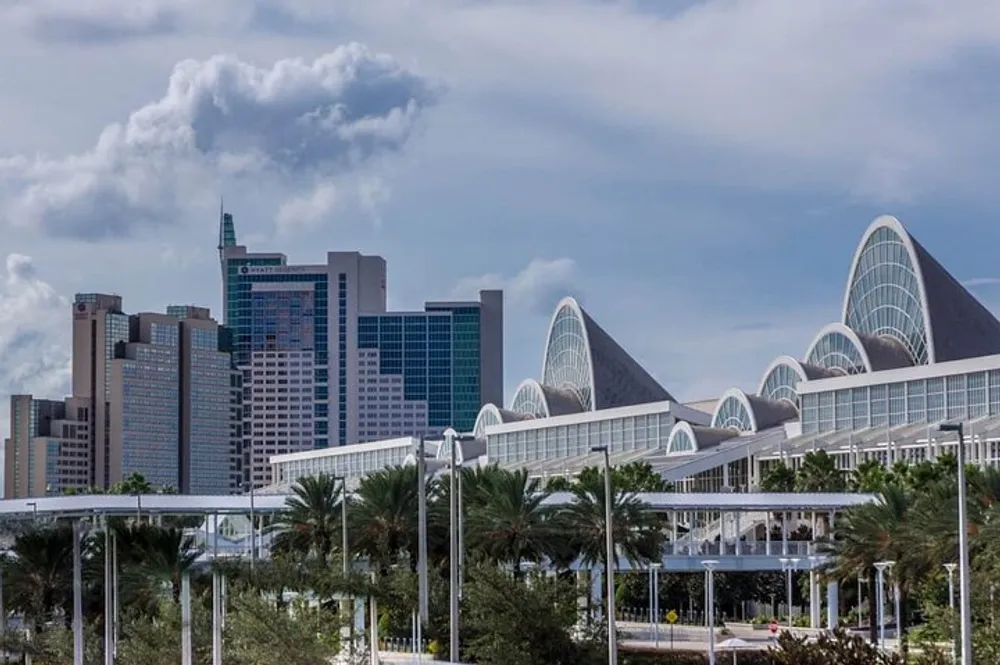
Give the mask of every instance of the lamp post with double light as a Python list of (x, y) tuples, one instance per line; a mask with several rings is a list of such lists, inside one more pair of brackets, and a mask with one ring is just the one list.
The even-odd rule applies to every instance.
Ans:
[(476, 439), (471, 435), (460, 435), (453, 429), (449, 428), (444, 433), (444, 445), (449, 446), (450, 464), (449, 480), (450, 542), (449, 556), (450, 572), (450, 660), (455, 663), (459, 662), (459, 566), (461, 555), (459, 551), (460, 543), (459, 535), (460, 525), (460, 518), (458, 505), (458, 494), (460, 490), (458, 483), (459, 466), (457, 451), (460, 443)]
[(786, 576), (787, 609), (788, 615), (788, 628), (793, 629), (792, 605), (793, 601), (793, 573), (797, 569), (800, 559), (796, 558), (789, 558), (781, 557), (779, 561)]
[(877, 573), (877, 618), (879, 626), (879, 650), (885, 650), (885, 618), (884, 605), (885, 585), (884, 581), (885, 571), (892, 568), (895, 563), (894, 561), (882, 561), (874, 563)]
[(617, 665), (617, 641), (616, 630), (614, 576), (615, 563), (612, 512), (612, 483), (609, 450), (607, 446), (595, 446), (590, 451), (603, 454), (603, 464), (605, 487), (605, 528), (606, 566), (605, 570), (607, 595), (606, 607), (608, 626), (608, 665)]
[(958, 433), (957, 454), (958, 511), (959, 531), (959, 586), (961, 650), (961, 665), (972, 665), (971, 604), (968, 529), (967, 516), (964, 427), (962, 423), (944, 423), (939, 426), (939, 431)]
[(659, 645), (660, 610), (659, 605), (659, 574), (662, 567), (662, 562), (653, 562), (650, 567), (651, 573), (651, 611), (654, 645), (657, 649)]
[[(955, 605), (954, 582), (954, 574), (957, 568), (957, 563), (946, 563), (942, 565), (946, 569), (948, 576), (948, 589), (949, 607), (952, 614), (951, 624), (952, 630), (954, 627), (954, 613)], [(958, 651), (956, 648), (956, 641), (952, 635), (951, 645), (952, 659), (953, 663), (957, 661)]]
[(715, 665), (715, 653), (714, 614), (715, 610), (714, 595), (714, 571), (719, 562), (715, 560), (706, 560), (701, 562), (707, 573), (708, 580), (707, 587), (707, 610), (709, 618), (708, 624), (709, 638), (709, 665)]

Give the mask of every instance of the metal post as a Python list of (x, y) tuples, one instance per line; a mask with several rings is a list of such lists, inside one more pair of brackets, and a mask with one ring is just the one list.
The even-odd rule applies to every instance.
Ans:
[(212, 575), (212, 661), (213, 665), (222, 665), (222, 644), (221, 591), (221, 581), (219, 571), (213, 568)]
[(6, 559), (0, 555), (0, 649), (2, 649), (4, 656), (4, 663), (8, 663), (8, 652), (6, 640), (6, 609), (3, 590), (3, 569)]
[(708, 578), (707, 591), (708, 589), (708, 604), (707, 611), (709, 618), (708, 628), (709, 636), (709, 665), (715, 665), (715, 655), (714, 614), (714, 569), (718, 565), (718, 561), (708, 560), (709, 561), (701, 561), (707, 572)]
[[(952, 631), (954, 627), (954, 613), (955, 605), (954, 582), (954, 574), (957, 568), (957, 564), (953, 563), (945, 563), (944, 566), (948, 575), (948, 589), (949, 607), (952, 614), (951, 623)], [(956, 641), (952, 633), (951, 646), (952, 663), (957, 662), (958, 654), (956, 647)]]
[(662, 564), (656, 561), (653, 565), (653, 586), (654, 630), (654, 646), (658, 648), (659, 644), (660, 614), (659, 597), (659, 574)]
[(602, 452), (604, 457), (605, 520), (606, 564), (605, 574), (606, 578), (607, 599), (606, 604), (608, 627), (608, 665), (617, 665), (617, 644), (615, 606), (614, 574), (616, 563), (614, 548), (612, 509), (613, 494), (609, 451), (607, 446), (592, 447), (592, 452)]
[(181, 578), (181, 620), (182, 624), (181, 647), (182, 652), (181, 657), (181, 665), (192, 665), (192, 651), (191, 598), (190, 575), (186, 571)]
[(456, 482), (457, 486), (457, 531), (458, 553), (457, 557), (458, 561), (458, 597), (461, 601), (464, 581), (464, 517), (463, 494), (463, 486), (461, 470), (461, 465), (459, 465), (456, 472), (457, 474)]
[(72, 523), (73, 539), (72, 551), (73, 559), (73, 617), (74, 665), (84, 665), (84, 645), (82, 599), (82, 567), (81, 552), (82, 522), (77, 519)]
[(117, 658), (117, 650), (119, 639), (120, 607), (119, 600), (119, 582), (118, 559), (117, 536), (113, 529), (111, 533), (112, 553), (112, 601), (113, 631), (113, 653), (115, 658)]
[(113, 601), (113, 561), (111, 532), (106, 515), (103, 519), (104, 535), (104, 616), (104, 652), (106, 665), (114, 665), (114, 625), (115, 621)]
[(254, 572), (256, 556), (256, 534), (257, 524), (255, 518), (254, 483), (253, 478), (253, 458), (251, 453), (251, 462), (249, 490), (249, 508), (250, 512), (249, 516), (250, 528), (250, 568), (251, 574)]
[(450, 636), (450, 662), (455, 663), (459, 662), (458, 625), (458, 544), (457, 515), (457, 461), (455, 437), (451, 431), (445, 431), (445, 442), (450, 448), (449, 499), (449, 513), (450, 547), (449, 551), (450, 579), (450, 609), (449, 614)]
[(877, 571), (877, 582), (876, 587), (877, 597), (877, 620), (879, 627), (879, 650), (885, 650), (885, 627), (884, 604), (884, 572), (889, 566), (891, 562), (878, 562), (874, 564)]
[[(374, 595), (370, 595), (368, 600), (369, 604), (370, 640), (370, 654), (369, 661), (370, 665), (377, 665), (380, 663), (379, 652), (379, 639), (378, 618), (377, 603)], [(374, 572), (373, 574), (373, 584), (374, 582)]]
[(648, 589), (648, 619), (650, 632), (653, 632), (654, 620), (653, 612), (654, 610), (653, 569), (651, 565), (648, 569), (648, 579), (647, 583)]
[(959, 562), (960, 610), (961, 632), (961, 665), (972, 665), (971, 599), (966, 489), (964, 428), (962, 423), (945, 423), (938, 428), (942, 431), (953, 431), (958, 433), (957, 473), (958, 490), (959, 534)]
[(425, 438), (420, 436), (417, 457), (418, 509), (418, 600), (420, 620), (421, 624), (426, 624), (428, 620), (428, 567), (427, 524), (427, 510), (425, 458)]

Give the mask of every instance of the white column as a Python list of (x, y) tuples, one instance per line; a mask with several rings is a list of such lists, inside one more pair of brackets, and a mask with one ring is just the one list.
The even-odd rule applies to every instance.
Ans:
[(839, 623), (839, 588), (837, 582), (832, 581), (827, 583), (827, 628), (832, 630), (838, 627)]
[(809, 570), (810, 599), (810, 628), (817, 629), (821, 627), (821, 610), (820, 587), (817, 574), (815, 570)]
[(222, 665), (222, 600), (221, 577), (218, 570), (212, 570), (212, 659), (213, 665)]
[(590, 571), (591, 591), (591, 602), (594, 609), (594, 619), (598, 620), (603, 617), (602, 606), (602, 593), (603, 589), (602, 578), (602, 571), (596, 567)]
[(181, 581), (181, 616), (182, 628), (181, 661), (182, 665), (192, 665), (192, 641), (191, 610), (191, 598), (190, 575), (187, 573), (183, 573)]

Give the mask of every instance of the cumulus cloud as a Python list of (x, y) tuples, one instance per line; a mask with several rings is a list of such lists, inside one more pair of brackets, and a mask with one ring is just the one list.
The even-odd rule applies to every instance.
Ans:
[[(70, 376), (70, 352), (68, 319), (70, 312), (68, 300), (56, 292), (51, 285), (39, 278), (31, 257), (13, 253), (7, 256), (5, 264), (5, 277), (0, 288), (0, 394), (32, 393), (41, 397), (60, 398), (68, 393)], [(9, 429), (3, 419), (7, 410), (5, 405), (0, 410), (0, 431), (7, 433)]]
[(89, 43), (120, 41), (126, 39), (170, 33), (178, 29), (186, 12), (192, 10), (190, 0), (175, 0), (170, 4), (157, 0), (79, 0), (75, 2), (66, 2), (62, 0), (34, 0), (29, 3), (16, 4), (9, 11), (28, 33), (40, 41)]
[(310, 61), (291, 59), (279, 61), (263, 69), (231, 55), (218, 55), (204, 61), (188, 60), (175, 65), (164, 97), (133, 112), (125, 123), (107, 125), (92, 150), (60, 158), (16, 156), (0, 161), (0, 182), (13, 189), (12, 201), (4, 212), (11, 223), (36, 226), (49, 234), (91, 240), (128, 233), (138, 226), (169, 224), (180, 218), (180, 200), (217, 179), (219, 171), (232, 175), (271, 176), (294, 182), (345, 173), (380, 155), (400, 149), (410, 137), (423, 110), (437, 100), (438, 87), (432, 82), (404, 68), (392, 58), (353, 42)]
[(576, 295), (574, 286), (577, 279), (577, 265), (571, 258), (560, 258), (551, 260), (536, 258), (517, 274), (508, 277), (495, 273), (461, 279), (454, 289), (453, 296), (457, 298), (472, 298), (482, 289), (504, 289), (506, 303), (512, 307), (521, 308), (540, 314), (548, 314), (559, 300), (568, 295)]
[(281, 205), (276, 217), (275, 221), (279, 234), (290, 234), (301, 228), (311, 228), (316, 226), (333, 212), (339, 201), (337, 190), (332, 184), (323, 183), (316, 186), (311, 193), (304, 196), (295, 197)]

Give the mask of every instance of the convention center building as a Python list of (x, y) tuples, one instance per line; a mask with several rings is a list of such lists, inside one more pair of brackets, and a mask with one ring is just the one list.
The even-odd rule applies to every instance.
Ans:
[[(456, 457), (462, 465), (495, 463), (543, 478), (572, 475), (604, 461), (592, 448), (606, 445), (614, 465), (644, 460), (681, 492), (755, 492), (769, 465), (782, 461), (795, 468), (808, 451), (826, 450), (845, 471), (868, 459), (885, 463), (931, 459), (956, 445), (956, 436), (938, 431), (941, 423), (963, 422), (969, 461), (988, 465), (1000, 459), (1000, 322), (891, 216), (876, 218), (861, 238), (848, 275), (840, 319), (823, 326), (801, 354), (781, 355), (764, 368), (755, 391), (733, 387), (711, 401), (680, 403), (636, 361), (571, 296), (558, 303), (548, 328), (540, 378), (523, 380), (508, 405), (486, 404), (479, 412), (473, 432), (461, 437)], [(441, 442), (404, 438), (275, 456), (271, 460), (278, 490), (309, 474), (328, 473), (355, 480), (385, 466), (414, 462), (421, 446), (432, 470), (446, 466), (451, 454)]]

